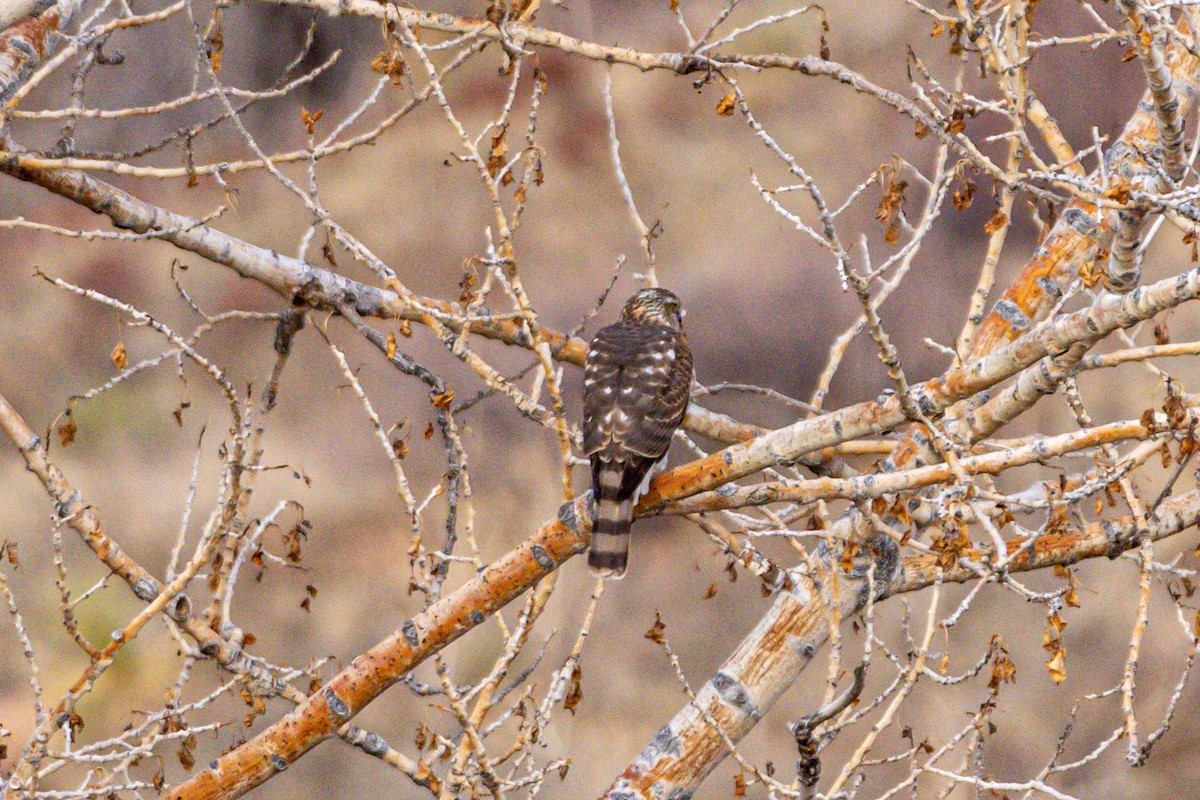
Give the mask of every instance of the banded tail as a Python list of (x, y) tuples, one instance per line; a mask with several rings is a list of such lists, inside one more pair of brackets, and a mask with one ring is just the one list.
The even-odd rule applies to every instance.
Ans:
[(654, 460), (637, 456), (626, 461), (593, 457), (592, 468), (593, 495), (595, 502), (593, 525), (588, 554), (588, 564), (593, 573), (603, 577), (617, 579), (624, 576), (627, 566), (633, 507), (638, 489)]

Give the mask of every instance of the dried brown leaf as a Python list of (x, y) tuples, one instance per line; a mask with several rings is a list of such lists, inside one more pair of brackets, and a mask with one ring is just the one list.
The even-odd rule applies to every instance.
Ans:
[(1057, 684), (1061, 683), (1066, 680), (1067, 675), (1065, 669), (1065, 650), (1059, 648), (1045, 665), (1048, 672), (1052, 680)]
[(300, 563), (302, 559), (301, 544), (306, 532), (299, 523), (288, 529), (283, 535), (283, 538), (286, 549), (286, 558), (293, 563)]
[[(508, 149), (506, 138), (507, 126), (502, 126), (496, 134), (492, 137), (489, 157), (486, 165), (489, 176), (494, 178), (498, 175), (505, 165), (505, 156), (507, 155)], [(507, 179), (511, 181), (511, 174), (510, 172)]]
[(1079, 269), (1079, 275), (1085, 287), (1090, 289), (1100, 285), (1105, 279), (1105, 271), (1102, 265), (1107, 258), (1107, 254), (1097, 253), (1096, 258), (1082, 263)]
[(223, 32), (221, 22), (218, 20), (212, 31), (205, 39), (206, 46), (212, 67), (214, 73), (219, 73), (221, 69), (221, 61), (224, 44)]
[(848, 541), (843, 545), (842, 554), (840, 560), (840, 568), (845, 572), (851, 572), (854, 567), (854, 557), (858, 552), (859, 548), (856, 542)]
[(112, 351), (109, 356), (110, 360), (115, 364), (118, 369), (123, 370), (127, 367), (128, 358), (123, 341), (119, 341)]
[(1105, 199), (1109, 199), (1122, 204), (1127, 202), (1133, 187), (1129, 180), (1119, 176), (1102, 194)]
[(68, 416), (65, 422), (57, 428), (60, 442), (63, 447), (70, 445), (75, 439), (77, 431), (77, 426), (73, 416)]
[(1164, 345), (1169, 344), (1171, 340), (1170, 335), (1168, 321), (1164, 319), (1155, 323), (1153, 327), (1153, 334), (1156, 345)]
[(310, 112), (302, 106), (301, 109), (301, 121), (309, 135), (315, 134), (315, 123), (320, 120), (323, 115), (323, 109), (319, 109), (314, 112)]
[(571, 675), (569, 680), (568, 687), (563, 703), (563, 707), (574, 715), (576, 709), (583, 697), (581, 682), (582, 672), (580, 664), (577, 661), (573, 666)]
[(376, 73), (389, 78), (393, 85), (400, 85), (405, 67), (405, 62), (402, 56), (388, 52), (383, 52), (370, 62), (370, 68)]
[(985, 226), (984, 230), (988, 235), (992, 235), (1004, 228), (1008, 221), (1008, 216), (998, 210)]
[(182, 767), (187, 771), (191, 771), (195, 764), (193, 753), (196, 743), (196, 738), (194, 734), (189, 734), (182, 739), (176, 754)]
[(992, 640), (993, 658), (993, 667), (988, 686), (994, 692), (998, 690), (1001, 683), (1015, 683), (1015, 665), (1009, 657), (1007, 649), (1003, 646), (1002, 639), (999, 635), (995, 635)]
[(647, 630), (644, 637), (658, 644), (663, 644), (666, 640), (664, 635), (665, 629), (665, 625), (662, 620), (660, 612), (656, 610), (655, 615), (655, 621), (651, 628)]

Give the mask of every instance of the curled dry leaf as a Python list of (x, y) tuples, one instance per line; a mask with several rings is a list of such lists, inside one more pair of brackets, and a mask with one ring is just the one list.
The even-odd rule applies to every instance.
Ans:
[(109, 355), (110, 359), (118, 369), (123, 370), (127, 367), (128, 358), (123, 341), (119, 341)]
[(319, 109), (313, 113), (301, 106), (301, 120), (308, 134), (311, 135), (315, 134), (315, 123), (320, 120), (324, 113), (323, 109)]
[(992, 659), (993, 666), (988, 686), (991, 691), (997, 692), (1001, 683), (1015, 683), (1015, 665), (1009, 657), (1008, 650), (1004, 647), (1002, 637), (998, 634), (991, 639)]
[(1008, 216), (1002, 212), (997, 211), (985, 226), (984, 231), (989, 235), (993, 235), (1005, 227), (1008, 222)]
[(65, 422), (58, 427), (59, 440), (61, 445), (65, 447), (71, 444), (75, 439), (77, 431), (77, 426), (73, 416), (68, 416)]
[(1053, 656), (1045, 664), (1047, 670), (1054, 683), (1059, 684), (1066, 680), (1067, 675), (1065, 669), (1065, 650), (1060, 648), (1055, 651)]
[(580, 664), (577, 661), (573, 666), (567, 689), (563, 703), (564, 708), (574, 714), (576, 709), (583, 697), (581, 682), (582, 672)]
[(663, 623), (660, 612), (656, 610), (655, 615), (655, 621), (651, 627), (643, 636), (658, 644), (662, 644), (666, 641), (664, 633), (665, 631), (665, 623)]

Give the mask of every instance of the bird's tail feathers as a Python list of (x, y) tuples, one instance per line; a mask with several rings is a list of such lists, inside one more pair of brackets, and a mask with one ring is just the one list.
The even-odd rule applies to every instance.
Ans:
[(619, 500), (602, 496), (597, 500), (588, 554), (588, 564), (593, 573), (603, 577), (618, 579), (624, 576), (627, 567), (632, 517), (632, 499)]

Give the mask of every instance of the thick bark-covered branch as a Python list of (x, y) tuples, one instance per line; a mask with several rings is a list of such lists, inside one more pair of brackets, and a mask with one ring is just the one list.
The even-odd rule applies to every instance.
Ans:
[[(1099, 251), (1109, 246), (1120, 213), (1131, 214), (1127, 209), (1100, 208), (1077, 196), (1068, 202), (1033, 256), (985, 318), (971, 345), (970, 358), (979, 358), (1004, 342), (1011, 341), (1048, 314), (1073, 279), (1097, 257)], [(1148, 89), (1120, 136), (1104, 155), (1110, 184), (1096, 187), (1099, 193), (1120, 194), (1124, 185), (1151, 170), (1142, 155), (1159, 151), (1159, 128), (1153, 90)], [(1200, 77), (1200, 60), (1180, 42), (1173, 42), (1164, 49), (1162, 58), (1179, 103), (1177, 109), (1179, 119), (1186, 118), (1194, 105)], [(1187, 12), (1195, 24), (1198, 13), (1193, 9)]]
[[(0, 169), (12, 176), (37, 185), (111, 219), (115, 226), (139, 233), (155, 232), (159, 238), (231, 269), (243, 277), (253, 279), (297, 303), (335, 311), (341, 305), (350, 304), (360, 316), (419, 321), (422, 314), (431, 311), (440, 315), (444, 324), (461, 332), (463, 309), (457, 304), (422, 296), (414, 303), (406, 303), (394, 291), (373, 287), (285, 255), (237, 239), (195, 219), (151, 205), (118, 188), (77, 170), (45, 170), (23, 167), (15, 154), (0, 155)], [(508, 343), (530, 347), (527, 334), (516, 319), (487, 319), (489, 312), (482, 308), (471, 322), (471, 333)], [(548, 342), (559, 359), (582, 365), (588, 346), (583, 340), (545, 331)]]
[[(1147, 164), (1140, 153), (1128, 161), (1133, 169), (1126, 168), (1118, 174), (1133, 186), (1155, 192), (1167, 190), (1183, 178), (1188, 166), (1183, 149), (1183, 126), (1190, 104), (1181, 104), (1171, 70), (1164, 59), (1163, 50), (1168, 31), (1161, 26), (1155, 25), (1139, 11), (1133, 0), (1120, 0), (1118, 5), (1129, 21), (1134, 45), (1145, 75), (1157, 130), (1157, 146), (1158, 164)], [(1114, 234), (1106, 267), (1110, 287), (1117, 291), (1129, 291), (1140, 279), (1139, 252), (1149, 210), (1146, 204), (1134, 202), (1116, 212), (1114, 223)], [(1195, 92), (1195, 85), (1183, 83), (1184, 96), (1191, 99)], [(1191, 31), (1181, 30), (1180, 34), (1191, 37)]]
[[(954, 403), (989, 388), (1046, 357), (1062, 353), (1080, 342), (1096, 342), (1118, 328), (1130, 327), (1200, 295), (1200, 268), (1141, 288), (1126, 296), (1109, 295), (1089, 308), (1044, 322), (1013, 342), (969, 364), (954, 367), (944, 375), (913, 387), (916, 403), (925, 415), (935, 416)], [(885, 399), (856, 404), (764, 434), (748, 442), (729, 447), (658, 476), (639, 505), (646, 510), (657, 508), (666, 502), (716, 488), (737, 479), (775, 465), (791, 461), (806, 453), (867, 435), (893, 429), (907, 420), (900, 398), (892, 396)]]
[(433, 653), (447, 646), (532, 586), (586, 546), (591, 524), (587, 496), (561, 506), (557, 517), (543, 524), (530, 538), (485, 569), (477, 577), (400, 626), (394, 633), (358, 657), (301, 705), (248, 742), (230, 752), (165, 795), (172, 800), (193, 800), (238, 797), (286, 768), (313, 747), (336, 733), (337, 729)]
[[(585, 547), (591, 526), (586, 497), (564, 506), (525, 543), (493, 563), (475, 579), (404, 624), (396, 632), (359, 657), (297, 709), (248, 742), (167, 793), (169, 798), (235, 798), (259, 785), (337, 731), (339, 727), (428, 656), (454, 641)], [(701, 711), (689, 703), (612, 787), (611, 798), (630, 797), (622, 792), (639, 791), (644, 797), (669, 796), (670, 790), (697, 786), (726, 754), (722, 737), (707, 720), (718, 720), (723, 733), (735, 742), (751, 729), (818, 651), (828, 634), (827, 613), (834, 604), (848, 618), (866, 602), (864, 570), (829, 577), (817, 586), (804, 580), (780, 595), (772, 609), (698, 695)], [(1114, 542), (1126, 538), (1136, 523), (1130, 518), (1093, 523), (1082, 530), (1044, 536), (1008, 565), (1012, 573), (1106, 555)], [(900, 569), (894, 549), (882, 541), (874, 553), (878, 596), (919, 590), (937, 581), (937, 564), (929, 557), (906, 559)], [(1196, 524), (1200, 516), (1200, 493), (1194, 491), (1163, 503), (1152, 531), (1153, 538), (1165, 538)], [(946, 571), (943, 580), (966, 581), (979, 575), (971, 569), (954, 567)]]
[(1095, 447), (1105, 443), (1144, 439), (1156, 433), (1139, 422), (1131, 419), (1052, 437), (1038, 438), (1026, 445), (984, 454), (962, 457), (954, 468), (943, 462), (901, 471), (879, 474), (869, 473), (843, 479), (825, 477), (786, 483), (772, 482), (702, 493), (671, 504), (661, 509), (662, 513), (673, 514), (703, 513), (783, 502), (808, 504), (823, 500), (845, 499), (857, 503), (899, 492), (954, 481), (961, 475), (996, 475), (1014, 467), (1037, 462), (1067, 453)]
[[(61, 0), (55, 3), (44, 0), (1, 0), (0, 5), (0, 106), (3, 106), (40, 65), (51, 43), (51, 37), (77, 13), (83, 0)], [(0, 135), (3, 131), (3, 118), (0, 116)]]
[[(844, 621), (860, 611), (867, 601), (866, 580), (861, 575), (827, 580), (813, 593), (805, 585), (779, 595), (769, 612), (697, 694), (697, 701), (682, 708), (612, 785), (605, 796), (611, 800), (689, 797), (729, 753), (725, 740), (739, 743), (811, 661), (829, 636), (829, 610), (836, 604)], [(1114, 541), (1131, 541), (1138, 526), (1132, 515), (1111, 521), (1094, 522), (1081, 529), (1041, 536), (1007, 566), (1008, 572), (1019, 573), (1111, 554)], [(945, 569), (938, 566), (936, 557), (905, 558), (899, 566), (877, 557), (876, 594), (879, 599), (928, 587), (939, 581), (964, 582), (981, 578), (979, 571), (961, 565)], [(1163, 502), (1148, 535), (1157, 540), (1177, 534), (1200, 522), (1200, 490)], [(1016, 540), (1009, 545), (1014, 550), (1027, 544)]]

